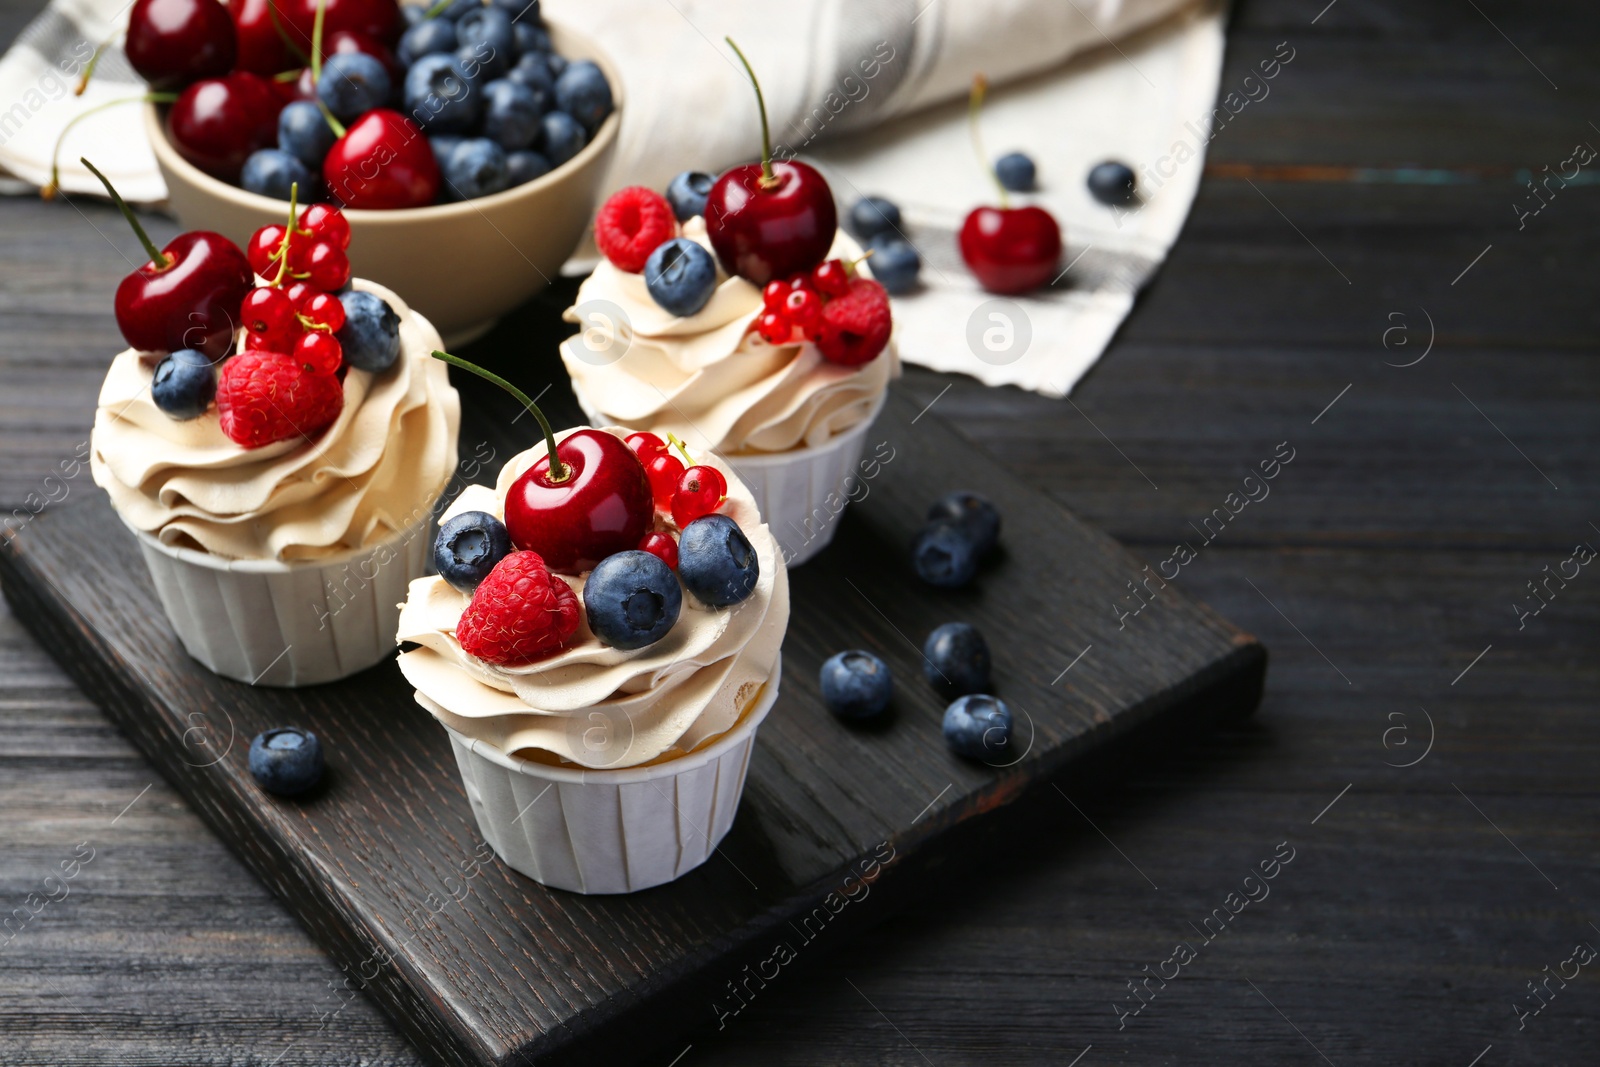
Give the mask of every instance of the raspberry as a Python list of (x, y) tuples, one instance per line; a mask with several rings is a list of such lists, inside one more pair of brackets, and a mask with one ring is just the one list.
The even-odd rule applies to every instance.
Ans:
[(857, 366), (869, 362), (880, 354), (888, 342), (892, 329), (892, 321), (888, 297), (882, 285), (870, 279), (858, 277), (852, 279), (849, 294), (828, 301), (822, 310), (821, 323), (816, 342), (823, 356), (831, 362), (847, 366)]
[(595, 220), (595, 239), (598, 249), (619, 269), (632, 273), (641, 273), (650, 255), (659, 245), (672, 238), (675, 232), (675, 217), (669, 203), (658, 193), (644, 187), (634, 186), (620, 189), (602, 206)]
[(342, 383), (333, 375), (308, 373), (297, 363), (265, 351), (246, 351), (224, 362), (216, 395), (222, 430), (228, 437), (245, 448), (256, 448), (281, 440), (299, 437), (309, 438), (329, 426), (341, 412), (344, 400)]
[(498, 562), (474, 592), (471, 602), (456, 625), (456, 637), (464, 651), (494, 665), (507, 666), (528, 663), (556, 653), (568, 643), (577, 629), (580, 612), (578, 597), (562, 578), (550, 574), (541, 555), (532, 551), (513, 551)]

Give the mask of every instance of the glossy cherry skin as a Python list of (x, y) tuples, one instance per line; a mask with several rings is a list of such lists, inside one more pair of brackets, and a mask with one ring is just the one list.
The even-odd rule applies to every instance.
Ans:
[(252, 152), (277, 144), (277, 117), (283, 102), (267, 80), (247, 72), (236, 71), (221, 77), (196, 82), (183, 91), (166, 116), (166, 132), (175, 149), (187, 160), (213, 177), (236, 182), (244, 162)]
[(124, 51), (134, 69), (155, 90), (178, 89), (202, 78), (220, 76), (233, 68), (237, 48), (235, 27), (226, 10), (215, 0), (136, 0), (130, 12)]
[(717, 180), (708, 196), (705, 214), (708, 236), (724, 270), (764, 287), (771, 280), (811, 270), (826, 259), (837, 230), (837, 212), (830, 189), (822, 175), (805, 163), (790, 161), (772, 163), (776, 184), (770, 188), (761, 187), (761, 165), (751, 164), (730, 169)]
[(237, 46), (236, 69), (259, 74), (270, 75), (297, 65), (297, 59), (287, 46), (274, 24), (271, 15), (271, 0), (228, 0), (228, 11), (236, 28)]
[(410, 118), (390, 109), (372, 109), (355, 122), (330, 150), (323, 163), (323, 177), (329, 196), (349, 208), (388, 210), (422, 206), (434, 203), (440, 179), (437, 161), (430, 144)]
[[(228, 0), (228, 7), (238, 34), (238, 69), (261, 74), (272, 74), (302, 65), (310, 49), (318, 0), (274, 0), (283, 33), (274, 24), (269, 0)], [(324, 27), (325, 52), (329, 35), (346, 30), (364, 34), (391, 48), (397, 40), (402, 25), (398, 5), (392, 0), (327, 0)], [(284, 41), (285, 34), (299, 45), (299, 52), (292, 51)]]
[(1011, 209), (984, 206), (973, 210), (967, 217), (959, 234), (959, 248), (964, 261), (985, 289), (998, 294), (1015, 295), (1035, 290), (1053, 279), (1062, 249), (1060, 229), (1055, 219), (1044, 209), (1034, 206)]
[(513, 543), (519, 548), (538, 552), (552, 570), (575, 574), (591, 569), (608, 555), (638, 547), (653, 518), (654, 506), (643, 466), (622, 439), (599, 429), (582, 429), (567, 436), (557, 446), (557, 455), (570, 469), (569, 478), (559, 483), (551, 482), (548, 456), (541, 458), (512, 484), (505, 503), (505, 521)]
[(122, 279), (113, 302), (118, 326), (131, 347), (145, 351), (176, 351), (187, 348), (197, 349), (214, 360), (229, 352), (240, 317), (241, 302), (253, 284), (253, 273), (242, 251), (227, 238), (210, 231), (194, 231), (178, 235), (161, 250), (170, 261), (163, 270), (149, 261)]

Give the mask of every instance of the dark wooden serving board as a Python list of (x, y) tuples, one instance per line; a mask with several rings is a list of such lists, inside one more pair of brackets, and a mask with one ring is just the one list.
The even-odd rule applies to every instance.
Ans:
[[(307, 1025), (318, 1026), (363, 989), (424, 1049), (447, 1064), (621, 1061), (658, 1048), (664, 1039), (734, 1014), (792, 954), (845, 940), (820, 934), (874, 914), (896, 896), (875, 889), (914, 882), (936, 850), (961, 846), (968, 828), (1045, 776), (1093, 766), (1116, 738), (1193, 730), (1254, 710), (1265, 674), (1266, 652), (1253, 638), (1161, 583), (1114, 542), (1032, 490), (896, 389), (869, 439), (867, 453), (887, 457), (843, 517), (834, 545), (792, 575), (793, 602), (780, 699), (760, 733), (738, 822), (715, 857), (674, 884), (626, 897), (585, 897), (545, 889), (493, 860), (477, 831), (445, 734), (416, 704), (392, 661), (341, 683), (297, 691), (254, 689), (212, 676), (185, 656), (164, 618), (136, 547), (97, 490), (38, 515), (0, 553), (0, 576), (17, 614), (332, 954), (350, 977)], [(994, 649), (996, 688), (1015, 708), (1024, 759), (999, 771), (949, 755), (939, 732), (943, 705), (921, 678), (920, 643), (934, 625), (957, 618), (978, 624)], [(956, 486), (982, 489), (1004, 512), (1003, 548), (968, 589), (949, 593), (919, 583), (904, 551), (929, 501)], [(896, 672), (896, 701), (887, 722), (863, 729), (841, 725), (821, 706), (815, 677), (827, 654), (860, 646), (882, 655)], [(250, 737), (284, 723), (313, 728), (328, 748), (329, 779), (311, 799), (286, 803), (261, 794), (245, 766)], [(527, 440), (500, 400), (464, 383), (463, 454), (495, 455), (476, 477), (484, 481)], [(1146, 582), (1148, 605), (1135, 616), (1130, 583)]]

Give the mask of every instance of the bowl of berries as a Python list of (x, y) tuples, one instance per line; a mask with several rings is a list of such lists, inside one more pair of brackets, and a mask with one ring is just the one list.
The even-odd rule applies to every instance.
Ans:
[[(292, 185), (303, 202), (325, 201), (339, 206), (353, 231), (353, 272), (392, 289), (416, 295), (415, 306), (453, 344), (472, 338), (547, 284), (581, 241), (616, 141), (622, 100), (616, 69), (593, 42), (558, 23), (542, 20), (537, 0), (450, 0), (427, 8), (388, 0), (289, 0), (285, 3), (233, 0), (224, 19), (183, 0), (138, 0), (129, 16), (136, 68), (154, 88), (143, 121), (175, 213), (184, 227), (220, 233), (242, 245), (258, 229), (281, 218)], [(172, 18), (162, 5), (206, 13)]]

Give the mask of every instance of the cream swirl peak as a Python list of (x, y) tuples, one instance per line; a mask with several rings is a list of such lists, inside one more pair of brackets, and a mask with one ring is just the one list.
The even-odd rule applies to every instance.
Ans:
[[(547, 754), (590, 768), (621, 768), (685, 753), (731, 729), (772, 679), (788, 616), (788, 572), (747, 488), (714, 456), (699, 461), (719, 468), (728, 481), (727, 500), (718, 512), (736, 521), (757, 552), (761, 573), (752, 595), (732, 608), (713, 609), (685, 595), (681, 614), (667, 636), (641, 649), (624, 651), (601, 644), (583, 620), (567, 647), (547, 658), (517, 666), (495, 666), (465, 652), (453, 633), (471, 598), (435, 575), (414, 580), (401, 614), (396, 641), (418, 645), (398, 658), (402, 671), (415, 688), (419, 704), (458, 733), (511, 754)], [(503, 519), (505, 496), (517, 478), (547, 452), (543, 442), (512, 459), (500, 472), (496, 489), (468, 487), (445, 514), (445, 520), (467, 511), (483, 511)], [(581, 595), (586, 577), (552, 575)]]
[[(900, 371), (893, 340), (879, 357), (858, 367), (844, 366), (826, 361), (813, 343), (772, 347), (749, 331), (763, 307), (761, 290), (743, 278), (721, 274), (709, 302), (693, 316), (675, 317), (651, 297), (643, 274), (626, 272), (603, 258), (579, 290), (576, 304), (565, 317), (601, 334), (586, 345), (583, 333), (561, 345), (562, 357), (581, 402), (594, 418), (636, 430), (675, 434), (697, 448), (727, 453), (773, 453), (818, 446), (868, 418), (878, 398)], [(863, 255), (860, 246), (842, 231), (837, 233), (829, 257), (852, 261)], [(682, 226), (683, 236), (710, 249), (703, 218), (695, 217)], [(870, 259), (861, 268), (870, 275)], [(622, 313), (621, 321), (607, 303)]]
[(401, 352), (393, 367), (378, 374), (349, 367), (343, 383), (344, 405), (336, 421), (311, 440), (293, 439), (246, 449), (224, 435), (216, 413), (181, 422), (160, 411), (151, 398), (152, 362), (132, 348), (115, 357), (101, 391), (91, 441), (91, 472), (125, 522), (171, 546), (197, 548), (227, 558), (286, 561), (323, 558), (377, 543), (411, 526), (444, 488), (456, 465), (459, 401), (445, 366), (428, 355), (441, 344), (435, 328), (386, 288), (358, 279), (353, 287), (381, 297), (400, 317)]

